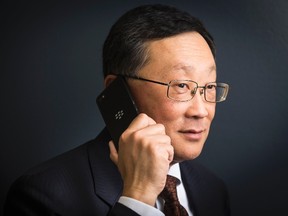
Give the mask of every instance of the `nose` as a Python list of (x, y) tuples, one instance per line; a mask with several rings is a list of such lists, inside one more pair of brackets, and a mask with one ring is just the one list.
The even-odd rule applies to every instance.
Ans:
[(206, 117), (208, 114), (208, 110), (207, 108), (209, 104), (205, 101), (204, 96), (204, 90), (203, 88), (199, 88), (193, 93), (195, 93), (193, 99), (188, 102), (189, 104), (189, 106), (187, 110), (187, 114), (189, 117), (202, 118)]

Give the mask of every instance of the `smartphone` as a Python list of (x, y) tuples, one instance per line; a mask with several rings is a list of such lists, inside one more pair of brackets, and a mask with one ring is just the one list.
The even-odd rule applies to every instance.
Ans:
[(118, 150), (118, 145), (119, 139), (121, 135), (128, 127), (134, 118), (138, 115), (138, 111), (131, 94), (128, 86), (124, 77), (122, 76), (118, 76), (114, 81), (99, 94), (96, 100), (99, 109), (107, 128), (116, 147)]

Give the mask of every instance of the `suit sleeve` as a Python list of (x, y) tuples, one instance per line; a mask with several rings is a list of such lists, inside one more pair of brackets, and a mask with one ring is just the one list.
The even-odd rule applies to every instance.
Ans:
[[(53, 204), (53, 200), (41, 190), (40, 191), (41, 186), (40, 186), (34, 182), (31, 183), (30, 179), (26, 176), (22, 176), (13, 183), (7, 195), (6, 201), (4, 207), (4, 216), (13, 216), (17, 215), (26, 216), (43, 216), (41, 215), (50, 216), (59, 216), (64, 214), (57, 212), (57, 210)], [(107, 215), (112, 216), (140, 216), (137, 213), (128, 207), (118, 202), (110, 209)], [(96, 212), (92, 213), (91, 211), (91, 215), (95, 214), (95, 216), (100, 215)], [(87, 215), (84, 212), (83, 215)]]

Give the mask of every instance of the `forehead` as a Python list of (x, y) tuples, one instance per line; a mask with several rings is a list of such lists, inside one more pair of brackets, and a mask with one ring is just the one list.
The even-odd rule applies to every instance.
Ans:
[(168, 76), (172, 73), (178, 72), (182, 74), (197, 73), (203, 73), (203, 71), (209, 72), (209, 73), (214, 71), (216, 75), (216, 67), (213, 55), (209, 46), (203, 37), (199, 33), (195, 32), (189, 32), (187, 33), (183, 33), (175, 36), (149, 42), (148, 47), (149, 63), (143, 68), (142, 73), (151, 77), (156, 77), (153, 73), (157, 73), (158, 77), (164, 77)]

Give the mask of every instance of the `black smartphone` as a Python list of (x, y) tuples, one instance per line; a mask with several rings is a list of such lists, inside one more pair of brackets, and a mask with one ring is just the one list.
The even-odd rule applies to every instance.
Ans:
[(138, 111), (131, 94), (128, 86), (124, 77), (122, 76), (117, 76), (117, 78), (107, 87), (100, 93), (96, 100), (99, 109), (107, 128), (116, 147), (118, 150), (118, 145), (119, 139), (121, 135), (128, 127), (134, 118), (138, 115)]

